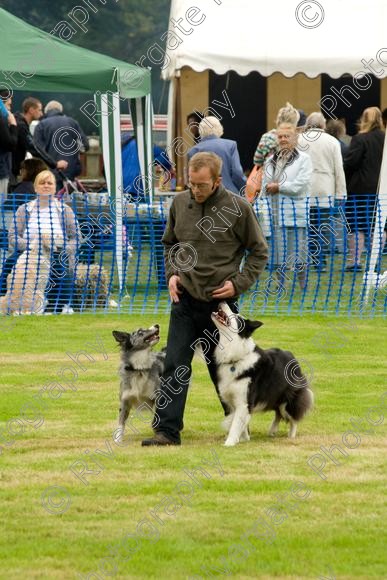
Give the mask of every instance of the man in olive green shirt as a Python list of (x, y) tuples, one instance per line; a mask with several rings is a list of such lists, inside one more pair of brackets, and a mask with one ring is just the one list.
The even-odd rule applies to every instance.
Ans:
[(213, 153), (198, 153), (191, 158), (188, 171), (190, 191), (177, 194), (171, 206), (167, 225), (163, 238), (166, 275), (172, 304), (165, 367), (156, 404), (153, 426), (155, 433), (154, 437), (143, 441), (142, 446), (159, 445), (179, 445), (186, 399), (191, 372), (191, 364), (196, 346), (200, 343), (212, 381), (217, 389), (216, 367), (212, 356), (217, 342), (216, 328), (211, 319), (211, 313), (216, 311), (221, 301), (227, 301), (233, 311), (237, 312), (237, 297), (255, 283), (265, 266), (268, 256), (267, 246), (257, 219), (251, 206), (241, 197), (226, 190), (221, 183), (222, 160)]

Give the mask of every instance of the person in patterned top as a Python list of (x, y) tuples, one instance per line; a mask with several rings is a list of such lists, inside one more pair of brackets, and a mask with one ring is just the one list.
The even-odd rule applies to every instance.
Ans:
[[(274, 154), (278, 145), (277, 134), (277, 129), (275, 128), (268, 132), (262, 135), (255, 152), (253, 163), (259, 167), (263, 166), (266, 160), (270, 155)], [(286, 103), (286, 105), (279, 110), (276, 121), (276, 127), (277, 127), (282, 123), (290, 123), (296, 127), (300, 118), (300, 113), (290, 103)]]

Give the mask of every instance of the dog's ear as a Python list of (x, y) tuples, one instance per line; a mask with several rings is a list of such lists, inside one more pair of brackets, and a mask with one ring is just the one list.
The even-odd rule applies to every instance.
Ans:
[(128, 333), (120, 331), (112, 331), (112, 334), (116, 341), (120, 344), (124, 343), (128, 344), (128, 341), (130, 344), (130, 336)]
[(250, 328), (252, 333), (257, 329), (263, 325), (263, 322), (259, 321), (246, 320), (245, 322), (248, 327)]

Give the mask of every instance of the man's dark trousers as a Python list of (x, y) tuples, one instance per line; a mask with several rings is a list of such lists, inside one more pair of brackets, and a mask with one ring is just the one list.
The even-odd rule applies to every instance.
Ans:
[[(158, 397), (153, 424), (154, 431), (162, 433), (172, 441), (180, 444), (180, 432), (183, 428), (183, 418), (191, 371), (191, 364), (198, 338), (202, 340), (202, 347), (211, 379), (216, 388), (216, 367), (213, 356), (217, 341), (218, 332), (211, 318), (211, 313), (217, 311), (219, 303), (223, 300), (214, 300), (210, 302), (198, 301), (183, 290), (179, 303), (172, 303), (167, 345), (165, 369), (161, 383), (160, 391), (164, 396)], [(233, 312), (238, 312), (238, 306), (235, 298), (226, 300)], [(227, 407), (222, 403), (224, 410), (228, 413)]]

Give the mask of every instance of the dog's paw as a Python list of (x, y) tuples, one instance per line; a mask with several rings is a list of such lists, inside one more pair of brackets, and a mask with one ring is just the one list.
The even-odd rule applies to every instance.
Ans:
[(297, 426), (296, 424), (292, 424), (288, 434), (288, 438), (291, 439), (295, 439), (297, 432)]
[(224, 444), (224, 446), (229, 447), (237, 445), (238, 441), (234, 440), (227, 439)]
[(117, 428), (117, 429), (114, 434), (114, 441), (117, 445), (118, 444), (122, 443), (123, 440), (124, 430), (123, 428)]
[(268, 436), (270, 437), (274, 437), (278, 434), (279, 428), (279, 423), (275, 421), (274, 420), (270, 427), (268, 431)]

